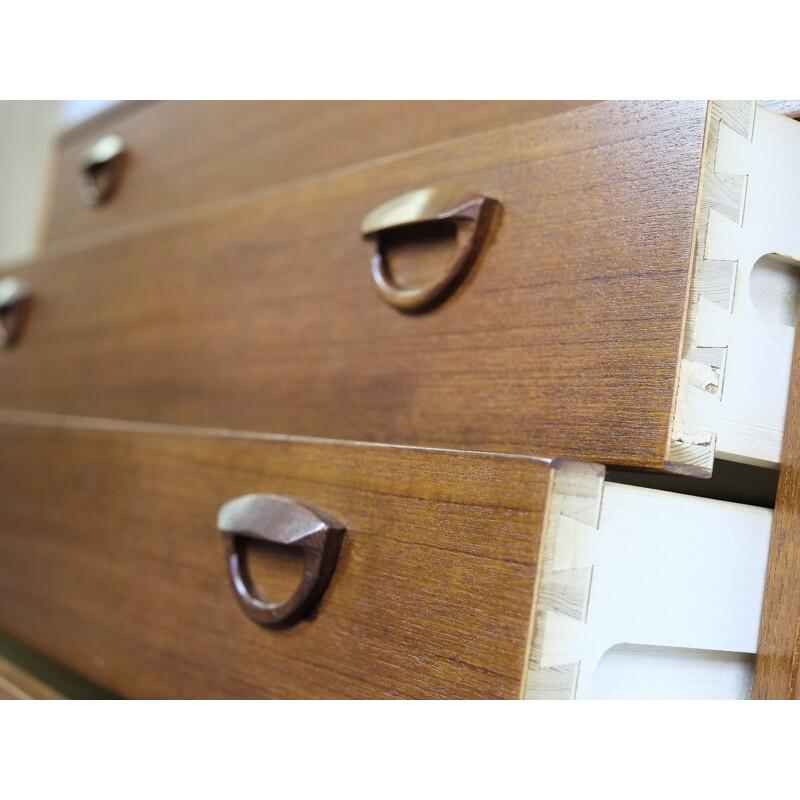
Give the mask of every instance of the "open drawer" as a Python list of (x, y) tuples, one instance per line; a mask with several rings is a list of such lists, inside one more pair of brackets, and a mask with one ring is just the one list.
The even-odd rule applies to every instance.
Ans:
[[(578, 697), (594, 694), (593, 677), (604, 655), (620, 644), (747, 655), (755, 650), (771, 513), (763, 509), (605, 483), (603, 468), (576, 462), (364, 445), (271, 436), (234, 437), (153, 425), (132, 430), (29, 415), (28, 424), (0, 425), (0, 628), (110, 690), (132, 697)], [(309, 616), (282, 626), (264, 626), (247, 617), (232, 589), (219, 509), (233, 499), (255, 494), (294, 498), (319, 510), (346, 529), (332, 579)], [(298, 563), (286, 548), (248, 542), (242, 555), (255, 596), (277, 601), (299, 581)]]
[(710, 102), (700, 188), (687, 320), (668, 461), (685, 464), (686, 472), (696, 467), (700, 474), (711, 469), (714, 456), (772, 467), (779, 463), (789, 389), (800, 286), (800, 235), (795, 221), (800, 207), (800, 124), (747, 101)]
[(773, 512), (765, 508), (606, 481), (601, 470), (573, 462), (556, 463), (540, 562), (534, 632), (525, 697), (532, 699), (749, 699), (753, 682)]
[[(31, 288), (30, 313), (13, 349), (0, 353), (0, 408), (420, 446), (537, 455), (657, 468), (664, 464), (680, 350), (706, 114), (705, 103), (604, 103), (471, 136), (306, 180), (274, 185), (203, 207), (57, 244), (43, 258), (12, 273)], [(438, 307), (406, 314), (378, 295), (373, 268), (376, 249), (387, 255), (396, 287), (426, 286), (447, 270), (471, 221), (458, 217), (459, 197), (448, 186), (485, 200), (494, 213), (480, 224), (482, 247), (460, 283)], [(399, 218), (385, 204), (417, 191)], [(455, 217), (428, 219), (449, 208)], [(124, 183), (107, 207), (125, 194)]]
[[(49, 256), (14, 272), (31, 290), (30, 314), (14, 348), (0, 354), (0, 407), (26, 410), (413, 445), (539, 455), (708, 475), (715, 452), (727, 458), (774, 465), (778, 460), (789, 373), (796, 289), (792, 257), (799, 255), (795, 219), (800, 123), (750, 103), (605, 103), (469, 136), (420, 151), (297, 182), (271, 185), (200, 208), (102, 231), (54, 246)], [(496, 202), (477, 258), (463, 281), (436, 307), (408, 315), (382, 300), (373, 285), (376, 244), (393, 273), (395, 296), (436, 277), (451, 261), (449, 248), (464, 219), (430, 219), (418, 230), (421, 198), (456, 197), (448, 194), (411, 194), (413, 208), (383, 205), (409, 192), (450, 186)], [(443, 208), (427, 204), (428, 217)]]

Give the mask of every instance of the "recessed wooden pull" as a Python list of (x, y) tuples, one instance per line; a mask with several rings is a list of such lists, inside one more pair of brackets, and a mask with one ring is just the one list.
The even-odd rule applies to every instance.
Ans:
[[(500, 205), (496, 200), (459, 189), (440, 187), (421, 189), (395, 198), (373, 210), (362, 220), (362, 236), (376, 238), (376, 252), (372, 259), (372, 277), (379, 294), (388, 303), (401, 311), (412, 312), (425, 311), (442, 302), (464, 278), (487, 240), (493, 217)], [(443, 220), (450, 220), (456, 225), (457, 245), (455, 254), (440, 277), (423, 286), (408, 289), (399, 287), (393, 279), (381, 240), (381, 233), (401, 227), (417, 226)]]
[[(344, 527), (324, 513), (294, 499), (277, 495), (249, 494), (229, 501), (220, 508), (217, 524), (225, 539), (230, 580), (240, 605), (249, 617), (260, 624), (270, 626), (286, 626), (298, 621), (310, 612), (322, 596), (329, 583), (335, 568), (345, 531)], [(304, 568), (301, 582), (296, 591), (283, 603), (274, 603), (260, 596), (253, 584), (246, 566), (246, 553), (248, 540), (259, 540), (287, 546), (301, 547), (304, 552)]]

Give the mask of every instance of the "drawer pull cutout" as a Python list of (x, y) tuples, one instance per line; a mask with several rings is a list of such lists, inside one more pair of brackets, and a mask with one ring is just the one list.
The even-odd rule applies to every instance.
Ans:
[[(446, 299), (467, 274), (487, 241), (499, 203), (491, 198), (452, 188), (425, 188), (394, 198), (370, 212), (362, 222), (362, 236), (376, 238), (376, 250), (371, 263), (373, 281), (381, 297), (393, 307), (406, 312), (426, 311)], [(424, 225), (439, 221), (451, 221), (456, 227), (456, 251), (446, 269), (437, 279), (417, 288), (402, 288), (395, 282), (387, 261), (385, 244), (381, 240), (382, 233), (399, 228)]]
[(24, 324), (31, 297), (30, 287), (25, 283), (9, 276), (0, 280), (0, 347), (7, 347), (13, 344), (18, 338)]
[[(321, 598), (329, 583), (335, 568), (345, 531), (344, 527), (324, 513), (291, 498), (264, 494), (249, 494), (226, 502), (219, 510), (217, 524), (225, 541), (230, 580), (240, 605), (249, 617), (260, 624), (269, 626), (290, 625), (308, 614)], [(304, 557), (303, 577), (296, 591), (283, 603), (273, 603), (258, 594), (247, 569), (247, 546), (250, 539), (303, 549)]]
[(125, 144), (119, 136), (111, 135), (102, 138), (86, 151), (84, 155), (78, 182), (78, 188), (81, 199), (85, 205), (92, 207), (102, 205), (112, 196), (120, 180), (126, 153)]

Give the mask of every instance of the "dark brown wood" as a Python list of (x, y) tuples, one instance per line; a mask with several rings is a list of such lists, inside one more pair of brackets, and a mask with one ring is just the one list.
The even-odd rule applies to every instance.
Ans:
[(800, 345), (796, 339), (788, 405), (781, 454), (781, 461), (770, 547), (752, 698), (757, 699), (797, 699), (800, 695)]
[[(536, 565), (549, 473), (547, 464), (532, 459), (267, 437), (247, 439), (183, 434), (157, 429), (136, 432), (2, 424), (0, 434), (0, 626), (10, 634), (116, 692), (133, 697), (517, 697), (520, 692), (526, 661)], [(256, 491), (298, 497), (335, 516), (347, 529), (336, 572), (314, 618), (282, 630), (262, 628), (243, 616), (228, 582), (224, 545), (216, 524), (218, 507), (229, 498)]]
[[(583, 101), (451, 101), (239, 102), (177, 101), (113, 108), (62, 139), (55, 170), (54, 197), (47, 244), (167, 214), (201, 204), (371, 159), (385, 156), (504, 125), (539, 118), (587, 104)], [(131, 153), (121, 189), (109, 204), (99, 209), (83, 208), (76, 188), (83, 152), (104, 134), (120, 134)]]
[[(572, 457), (603, 463), (658, 468), (664, 463), (682, 331), (705, 117), (705, 103), (604, 103), (475, 136), (402, 159), (240, 202), (178, 223), (47, 259), (17, 273), (33, 286), (36, 301), (22, 346), (0, 360), (0, 407), (462, 449)], [(398, 313), (377, 298), (369, 271), (373, 244), (360, 236), (364, 215), (388, 199), (417, 187), (454, 184), (497, 199), (503, 205), (502, 223), (463, 285), (434, 312), (413, 316)]]
[[(335, 570), (345, 530), (343, 526), (325, 514), (293, 498), (264, 494), (251, 494), (230, 500), (221, 507), (217, 523), (224, 536), (226, 555), (232, 587), (243, 610), (252, 619), (262, 625), (279, 626), (293, 624), (310, 615), (321, 599)], [(304, 564), (301, 577), (287, 599), (280, 600), (270, 591), (259, 591), (249, 568), (249, 557), (255, 542), (266, 542), (302, 549)]]
[[(499, 204), (491, 198), (458, 192), (454, 194), (448, 188), (429, 187), (394, 198), (371, 212), (362, 222), (362, 234), (376, 240), (376, 252), (372, 258), (372, 276), (379, 295), (392, 306), (404, 312), (417, 312), (428, 311), (446, 299), (464, 279), (481, 252), (491, 234), (499, 212)], [(410, 237), (415, 237), (420, 228), (426, 228), (432, 224), (442, 223), (456, 228), (456, 246), (454, 254), (443, 261), (444, 266), (430, 283), (408, 287), (398, 286), (387, 256), (387, 236), (401, 229)]]

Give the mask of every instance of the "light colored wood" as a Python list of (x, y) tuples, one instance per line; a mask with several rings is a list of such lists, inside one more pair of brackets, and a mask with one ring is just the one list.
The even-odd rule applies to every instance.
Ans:
[[(0, 425), (0, 624), (8, 633), (105, 687), (130, 697), (518, 697), (525, 674), (533, 588), (550, 466), (535, 459), (253, 436), (248, 439), (152, 426), (130, 431), (98, 427), (85, 420), (41, 420), (39, 425)], [(236, 496), (255, 492), (293, 496), (327, 512), (348, 528), (339, 562), (315, 618), (284, 630), (260, 628), (241, 613), (228, 582), (224, 545), (216, 524), (218, 506)]]
[(771, 111), (795, 118), (800, 117), (800, 100), (760, 100), (759, 104)]
[[(536, 613), (537, 624), (526, 692), (527, 698), (589, 698), (594, 696), (594, 676), (602, 659), (620, 645), (650, 648), (651, 670), (658, 671), (657, 649), (662, 660), (682, 651), (735, 654), (735, 665), (748, 665), (740, 656), (756, 652), (772, 513), (766, 509), (606, 482), (583, 466), (582, 487), (576, 491), (576, 479), (569, 473), (555, 473), (543, 542)], [(732, 684), (748, 680), (740, 666)]]
[[(588, 461), (660, 468), (664, 465), (681, 343), (705, 115), (705, 103), (603, 103), (474, 136), (395, 161), (359, 168), (337, 177), (230, 202), (224, 208), (46, 259), (16, 272), (33, 286), (35, 305), (19, 347), (0, 358), (0, 407), (425, 446), (579, 458)], [(369, 266), (374, 244), (360, 238), (363, 215), (390, 198), (421, 186), (457, 184), (500, 200), (503, 218), (485, 254), (455, 295), (433, 312), (414, 316), (399, 313), (376, 297)]]
[(0, 700), (31, 700), (40, 699), (44, 700), (59, 699), (65, 699), (62, 695), (47, 685), (43, 683), (3, 657), (0, 657)]
[(670, 451), (667, 460), (701, 472), (711, 469), (714, 456), (766, 466), (777, 466), (780, 456), (800, 286), (800, 229), (796, 223), (800, 210), (800, 123), (744, 101), (711, 103), (698, 214), (696, 249), (685, 341)]
[(755, 655), (748, 653), (641, 645), (620, 644), (609, 649), (599, 661), (592, 678), (591, 699), (616, 700), (749, 700), (752, 690)]
[(800, 434), (800, 346), (796, 345), (793, 358), (791, 391), (789, 395), (774, 518), (769, 556), (753, 691), (753, 699), (800, 699)]
[(48, 180), (58, 115), (58, 103), (47, 101), (0, 101), (0, 265), (34, 256), (38, 252), (45, 212), (48, 207)]
[[(395, 157), (402, 152), (505, 125), (545, 117), (588, 103), (580, 101), (436, 101), (245, 102), (169, 101), (116, 107), (63, 136), (56, 169), (53, 211), (47, 241), (52, 244), (179, 211), (376, 158)], [(82, 206), (76, 193), (76, 176), (82, 153), (101, 136), (111, 133), (119, 134), (128, 145), (131, 158), (121, 187), (111, 203), (93, 210)]]
[(560, 643), (572, 641), (567, 632), (555, 637), (554, 630), (569, 632), (585, 623), (592, 577), (592, 562), (587, 549), (597, 530), (603, 490), (604, 467), (569, 461), (555, 461), (546, 511), (539, 562), (534, 610), (534, 621), (528, 674), (523, 697), (527, 699), (572, 699), (575, 695), (581, 665), (569, 655), (564, 656)]

